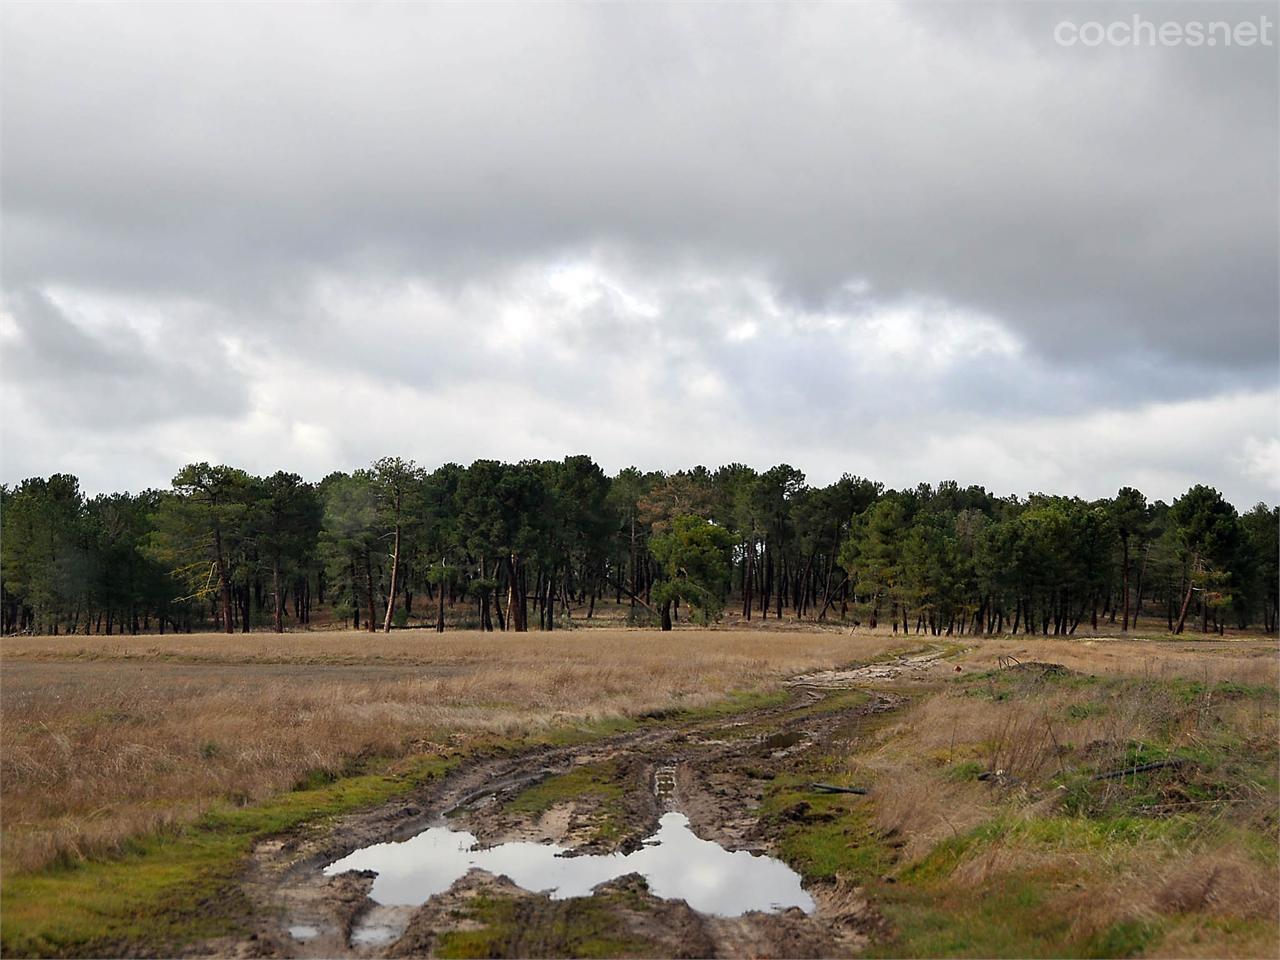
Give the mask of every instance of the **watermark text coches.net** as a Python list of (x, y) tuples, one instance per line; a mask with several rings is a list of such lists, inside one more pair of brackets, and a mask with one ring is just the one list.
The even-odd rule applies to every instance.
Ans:
[(1091, 47), (1107, 46), (1230, 47), (1275, 46), (1275, 22), (1267, 16), (1237, 22), (1192, 20), (1183, 21), (1169, 20), (1157, 23), (1136, 14), (1130, 19), (1112, 21), (1108, 23), (1092, 20), (1081, 23), (1062, 21), (1055, 26), (1053, 34), (1056, 43), (1065, 47), (1080, 45)]

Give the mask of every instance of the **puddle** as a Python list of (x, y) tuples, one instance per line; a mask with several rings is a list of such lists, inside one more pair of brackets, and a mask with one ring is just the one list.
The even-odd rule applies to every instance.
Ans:
[(654, 772), (654, 794), (659, 801), (669, 801), (675, 793), (676, 785), (676, 768), (672, 765), (661, 765)]
[(400, 937), (407, 922), (407, 916), (401, 923), (387, 922), (369, 922), (368, 918), (352, 928), (350, 939), (351, 945), (355, 947), (362, 947), (384, 946), (393, 942)]
[(764, 739), (761, 745), (762, 753), (777, 754), (801, 743), (807, 739), (802, 731), (792, 731), (775, 734)]
[[(351, 870), (371, 870), (376, 872), (369, 898), (383, 906), (418, 906), (447, 889), (471, 869), (478, 868), (495, 875), (505, 875), (522, 888), (534, 892), (548, 892), (554, 900), (589, 895), (594, 887), (611, 879), (635, 872), (645, 877), (655, 897), (685, 900), (692, 908), (703, 913), (729, 917), (752, 911), (776, 911), (795, 906), (812, 913), (815, 903), (801, 886), (799, 876), (780, 861), (743, 851), (731, 852), (694, 834), (685, 815), (671, 811), (660, 818), (658, 831), (639, 849), (629, 854), (566, 856), (567, 850), (556, 845), (514, 841), (483, 850), (472, 833), (435, 826), (405, 841), (371, 845), (325, 867), (324, 875), (331, 876)], [(353, 943), (366, 932), (360, 927), (353, 934)]]
[(317, 927), (309, 925), (294, 925), (289, 927), (290, 936), (296, 941), (303, 942), (316, 938), (320, 932)]
[(828, 670), (794, 677), (786, 681), (787, 685), (829, 689), (836, 689), (876, 682), (897, 680), (905, 675), (912, 680), (924, 680), (935, 667), (943, 666), (941, 650), (935, 650), (915, 656), (899, 656), (890, 661), (847, 670)]

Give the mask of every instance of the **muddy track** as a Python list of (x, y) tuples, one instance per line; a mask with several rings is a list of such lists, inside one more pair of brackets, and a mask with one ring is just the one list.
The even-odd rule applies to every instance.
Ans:
[[(867, 691), (865, 701), (829, 701), (840, 689), (868, 682), (866, 676), (798, 679), (786, 704), (703, 721), (649, 727), (583, 744), (471, 759), (451, 774), (398, 801), (260, 844), (253, 854), (243, 887), (261, 920), (251, 938), (208, 946), (222, 955), (294, 957), (434, 955), (444, 932), (475, 929), (474, 907), (501, 898), (512, 922), (512, 935), (488, 952), (495, 956), (564, 956), (583, 948), (572, 939), (584, 911), (607, 911), (603, 919), (591, 912), (591, 923), (612, 931), (617, 952), (664, 956), (825, 956), (854, 954), (880, 924), (874, 911), (850, 882), (826, 881), (806, 885), (817, 906), (811, 915), (796, 909), (723, 918), (700, 915), (684, 903), (652, 897), (640, 876), (623, 877), (599, 888), (596, 897), (559, 900), (518, 889), (508, 880), (473, 871), (422, 907), (382, 907), (368, 898), (374, 874), (350, 872), (326, 878), (324, 866), (368, 844), (407, 839), (448, 816), (451, 825), (472, 832), (484, 845), (516, 839), (554, 842), (580, 853), (629, 852), (652, 833), (662, 812), (675, 809), (687, 816), (695, 834), (729, 849), (774, 854), (778, 825), (762, 821), (758, 810), (769, 779), (802, 763), (807, 750), (855, 740), (864, 724), (906, 702), (905, 696), (883, 689)], [(581, 767), (606, 769), (620, 788), (607, 812), (597, 796), (572, 797), (534, 815), (508, 808), (509, 801), (534, 784)], [(352, 944), (353, 926), (385, 932), (382, 942)], [(904, 674), (918, 672), (920, 660), (901, 659)], [(606, 812), (613, 828), (605, 834), (597, 828)], [(894, 680), (877, 672), (874, 681)]]

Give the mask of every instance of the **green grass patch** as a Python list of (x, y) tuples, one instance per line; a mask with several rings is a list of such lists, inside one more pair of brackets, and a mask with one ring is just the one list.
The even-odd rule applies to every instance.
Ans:
[(1068, 719), (1073, 720), (1082, 720), (1092, 716), (1103, 714), (1107, 711), (1106, 705), (1096, 701), (1091, 701), (1087, 702), (1069, 704), (1066, 714)]
[(1141, 955), (1145, 950), (1160, 934), (1160, 926), (1154, 923), (1135, 920), (1126, 920), (1115, 922), (1084, 943), (1081, 955), (1087, 958), (1127, 958)]
[(792, 695), (790, 691), (784, 688), (752, 691), (732, 691), (724, 699), (699, 707), (681, 708), (659, 714), (645, 714), (646, 719), (656, 717), (683, 722), (695, 722), (710, 721), (751, 711), (781, 706), (788, 702)]
[(611, 717), (554, 728), (544, 733), (507, 742), (514, 749), (535, 745), (570, 746), (590, 742), (610, 736), (632, 732), (646, 725), (665, 724), (692, 724), (710, 721), (751, 711), (784, 705), (792, 695), (787, 689), (766, 689), (755, 691), (733, 691), (715, 702), (695, 707), (677, 707), (650, 711), (636, 717)]
[[(261, 839), (343, 813), (380, 804), (445, 773), (457, 760), (424, 755), (405, 762), (375, 759), (337, 771), (314, 770), (299, 778), (292, 791), (258, 804), (244, 805), (228, 802), (214, 808), (194, 824), (133, 839), (119, 855), (97, 857), (6, 876), (0, 895), (0, 953), (6, 956), (59, 955), (99, 955), (170, 951), (183, 943), (240, 932), (250, 909), (237, 889), (244, 858)], [(790, 694), (784, 689), (738, 691), (713, 704), (658, 713), (642, 718), (615, 717), (547, 729), (517, 738), (474, 738), (467, 749), (470, 755), (511, 753), (542, 745), (571, 746), (630, 732), (650, 723), (693, 723), (784, 703)], [(586, 789), (621, 794), (622, 786), (595, 781), (593, 773), (583, 772), (579, 781), (545, 786), (522, 801), (529, 804), (547, 802), (553, 792)], [(219, 748), (211, 742), (201, 746), (201, 751), (215, 756)], [(606, 822), (601, 829), (617, 829)]]
[[(866, 690), (850, 688), (830, 692), (820, 700), (802, 708), (797, 712), (803, 715), (816, 716), (851, 710), (867, 703), (872, 698)], [(858, 716), (857, 720), (861, 722), (863, 718)]]
[(161, 947), (238, 932), (248, 909), (236, 885), (243, 860), (258, 840), (309, 823), (391, 799), (445, 773), (456, 761), (427, 755), (397, 765), (394, 773), (386, 762), (374, 764), (368, 773), (279, 795), (264, 803), (245, 807), (217, 806), (192, 825), (131, 840), (122, 856), (88, 860), (6, 878), (0, 896), (0, 947), (5, 956), (64, 955), (106, 955), (136, 951), (139, 943)]
[(611, 760), (602, 763), (578, 766), (565, 773), (549, 777), (526, 789), (504, 804), (506, 811), (538, 817), (559, 804), (575, 801), (593, 801), (595, 814), (594, 839), (605, 843), (615, 840), (625, 832), (624, 811), (622, 802), (625, 786), (620, 781), (616, 762)]
[[(808, 879), (828, 879), (840, 874), (866, 881), (883, 873), (892, 863), (891, 853), (877, 833), (871, 820), (871, 807), (867, 798), (844, 794), (825, 794), (811, 790), (812, 776), (789, 773), (778, 776), (768, 784), (761, 804), (761, 816), (776, 826), (779, 832), (778, 848), (782, 859)], [(847, 775), (826, 775), (823, 780), (841, 785), (851, 784)]]
[[(821, 699), (788, 712), (789, 717), (815, 716), (846, 711), (867, 703), (871, 697), (864, 689), (852, 689), (828, 690)], [(766, 737), (777, 731), (776, 725), (770, 718), (758, 722), (740, 723), (729, 726), (705, 730), (706, 736), (722, 740), (736, 740), (762, 736)], [(785, 691), (781, 691), (756, 701), (756, 709), (785, 704), (791, 695)], [(748, 708), (738, 711), (729, 711), (728, 715), (747, 712)], [(865, 718), (857, 717), (853, 724), (861, 724)], [(715, 714), (701, 719), (716, 719)]]
[(536, 745), (561, 746), (571, 746), (588, 743), (611, 736), (632, 732), (640, 727), (641, 720), (620, 716), (601, 719), (552, 728), (541, 734), (504, 741), (507, 750), (513, 751)]
[(892, 938), (871, 948), (866, 955), (873, 957), (945, 956), (950, 957), (1041, 957), (1062, 955), (1070, 920), (1054, 911), (1044, 909), (1049, 885), (1045, 879), (1022, 874), (987, 883), (979, 888), (952, 886), (881, 887), (880, 908), (895, 930)]
[(1123, 845), (1156, 844), (1167, 847), (1185, 844), (1201, 833), (1202, 827), (1197, 817), (1177, 816), (1160, 819), (1124, 816), (1106, 819), (1062, 815), (1033, 818), (998, 817), (962, 834), (942, 840), (921, 860), (901, 872), (900, 879), (906, 882), (929, 884), (948, 878), (961, 861), (985, 846), (1014, 846), (1028, 851), (1081, 852), (1105, 853)]
[[(1065, 742), (1059, 775), (1028, 784), (1029, 799), (1052, 800), (1033, 811), (1019, 792), (993, 794), (991, 820), (943, 840), (912, 864), (890, 863), (879, 881), (872, 874), (866, 888), (894, 930), (888, 939), (872, 946), (867, 956), (1137, 957), (1193, 935), (1215, 948), (1255, 954), (1258, 942), (1275, 942), (1273, 922), (1232, 922), (1208, 913), (1129, 916), (1089, 933), (1074, 933), (1068, 920), (1073, 893), (1114, 879), (1127, 864), (1149, 869), (1191, 849), (1243, 850), (1269, 866), (1280, 864), (1272, 828), (1278, 749), (1269, 739), (1243, 742), (1230, 713), (1215, 709), (1225, 701), (1275, 702), (1275, 691), (1232, 682), (1208, 683), (1182, 678), (1097, 677), (1032, 663), (955, 679), (951, 694), (991, 700), (1051, 703), (1067, 731), (1071, 722), (1142, 706), (1148, 740), (1094, 741), (1082, 748)], [(954, 782), (974, 780), (983, 767), (962, 748), (937, 758), (941, 775)], [(1095, 775), (1173, 760), (1181, 764), (1095, 781)], [(992, 868), (955, 873), (958, 867), (998, 850)]]
[[(842, 750), (812, 749), (801, 755), (801, 768), (779, 773), (766, 783), (761, 802), (760, 817), (778, 830), (778, 851), (782, 859), (807, 879), (829, 879), (841, 874), (866, 884), (890, 869), (894, 853), (881, 837), (872, 820), (872, 799), (864, 796), (815, 792), (810, 783), (818, 781), (844, 786), (867, 786), (862, 782), (855, 783)], [(864, 689), (830, 691), (821, 700), (801, 708), (800, 713), (817, 716), (858, 709), (871, 699)], [(855, 714), (842, 726), (830, 733), (833, 745), (856, 733), (867, 732), (886, 721), (888, 715)]]
[(966, 760), (949, 765), (946, 771), (946, 775), (949, 780), (957, 782), (977, 781), (978, 777), (986, 768), (985, 764), (976, 760)]
[(959, 882), (951, 877), (956, 865), (990, 845), (1025, 851), (1028, 864), (1051, 862), (1034, 856), (1046, 848), (1063, 853), (1087, 851), (1114, 856), (1119, 848), (1181, 840), (1190, 833), (1188, 823), (1163, 826), (1148, 820), (1128, 820), (1105, 824), (1081, 818), (1052, 817), (1043, 819), (1017, 820), (1000, 818), (938, 844), (923, 860), (900, 872), (896, 885), (881, 884), (875, 891), (881, 909), (894, 926), (894, 937), (868, 954), (874, 956), (1031, 957), (1126, 957), (1140, 954), (1162, 931), (1155, 922), (1119, 922), (1087, 938), (1071, 938), (1069, 915), (1053, 907), (1054, 892), (1068, 881), (1079, 880), (1069, 858), (1055, 866), (1031, 866), (998, 874), (982, 882)]
[(1184, 678), (1174, 678), (1155, 682), (1166, 684), (1184, 703), (1189, 705), (1201, 700), (1221, 699), (1230, 700), (1259, 699), (1275, 702), (1276, 692), (1274, 688), (1263, 685), (1251, 685), (1229, 680), (1209, 684), (1199, 680)]
[(1034, 698), (1042, 695), (1047, 688), (1080, 690), (1108, 684), (1103, 678), (1067, 669), (1056, 664), (1029, 662), (1010, 667), (957, 676), (951, 682), (962, 688), (966, 695), (999, 702), (1016, 699)]
[(607, 894), (598, 897), (549, 900), (538, 898), (512, 898), (486, 895), (477, 897), (464, 911), (461, 918), (482, 924), (481, 928), (445, 932), (436, 942), (433, 953), (441, 958), (551, 956), (598, 958), (653, 954), (655, 945), (628, 933), (615, 913), (616, 896)]

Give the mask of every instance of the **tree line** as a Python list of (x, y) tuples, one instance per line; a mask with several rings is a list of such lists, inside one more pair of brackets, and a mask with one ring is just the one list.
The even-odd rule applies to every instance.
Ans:
[(318, 611), (369, 631), (416, 625), (506, 630), (554, 629), (592, 618), (604, 600), (625, 607), (630, 621), (670, 627), (681, 618), (710, 624), (731, 605), (744, 618), (850, 622), (934, 635), (997, 633), (1074, 634), (1082, 623), (1112, 622), (1125, 632), (1148, 618), (1179, 634), (1191, 623), (1208, 633), (1230, 626), (1276, 631), (1280, 510), (1261, 503), (1242, 515), (1213, 488), (1198, 484), (1168, 505), (1127, 487), (1101, 501), (1043, 494), (1003, 497), (950, 481), (898, 491), (850, 474), (827, 486), (810, 486), (801, 471), (784, 464), (762, 472), (741, 464), (664, 473), (627, 468), (610, 477), (586, 455), (561, 461), (447, 463), (431, 471), (397, 457), (311, 483), (286, 471), (260, 478), (230, 466), (191, 463), (175, 476), (170, 489), (85, 497), (75, 476), (60, 474), (0, 487), (0, 625), (5, 633), (123, 633), (304, 627)]

